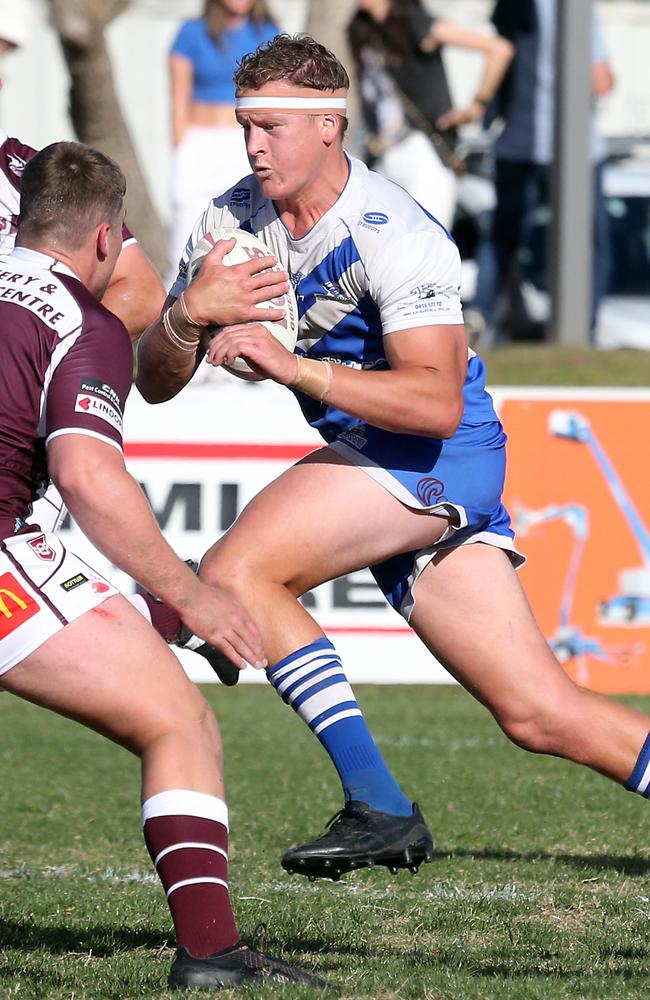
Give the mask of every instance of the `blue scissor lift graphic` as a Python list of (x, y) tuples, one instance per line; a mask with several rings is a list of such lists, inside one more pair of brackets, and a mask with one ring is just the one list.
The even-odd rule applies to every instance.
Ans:
[(604, 662), (612, 662), (621, 651), (604, 647), (598, 639), (583, 635), (579, 627), (571, 623), (571, 617), (579, 568), (589, 531), (589, 511), (581, 504), (552, 504), (538, 509), (530, 509), (520, 506), (515, 512), (515, 527), (517, 534), (525, 535), (527, 531), (537, 525), (559, 520), (567, 524), (574, 534), (575, 542), (570, 559), (560, 603), (558, 626), (553, 636), (547, 640), (559, 661), (563, 664), (575, 659), (578, 667), (578, 681), (587, 681), (586, 655), (590, 655)]
[(628, 525), (639, 548), (642, 561), (640, 566), (623, 570), (619, 577), (620, 593), (602, 602), (599, 608), (598, 621), (607, 626), (628, 626), (646, 627), (650, 625), (650, 535), (640, 515), (615, 468), (595, 435), (587, 418), (575, 411), (555, 409), (549, 415), (549, 432), (556, 437), (586, 445), (591, 452), (616, 502)]

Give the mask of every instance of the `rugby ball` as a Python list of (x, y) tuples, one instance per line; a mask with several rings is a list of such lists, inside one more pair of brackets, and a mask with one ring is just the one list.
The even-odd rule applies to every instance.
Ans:
[[(228, 266), (245, 262), (254, 258), (268, 256), (274, 253), (258, 238), (252, 234), (237, 228), (218, 227), (210, 230), (198, 241), (192, 252), (188, 268), (187, 285), (196, 277), (207, 254), (211, 251), (218, 241), (235, 238), (236, 243), (233, 249), (224, 256), (223, 263)], [(264, 325), (274, 337), (290, 351), (294, 349), (298, 334), (298, 310), (294, 293), (290, 284), (288, 291), (279, 298), (259, 303), (259, 309), (284, 308), (285, 318), (279, 321), (262, 321)], [(253, 371), (243, 358), (236, 358), (231, 364), (222, 366), (232, 374), (250, 381), (260, 380), (264, 378)], [(212, 337), (219, 331), (220, 327), (209, 327), (209, 333)], [(278, 263), (272, 270), (284, 270)]]

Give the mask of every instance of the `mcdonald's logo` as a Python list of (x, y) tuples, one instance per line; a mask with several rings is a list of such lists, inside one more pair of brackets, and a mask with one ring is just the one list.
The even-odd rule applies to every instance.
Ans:
[(10, 572), (0, 575), (0, 639), (5, 638), (21, 625), (35, 615), (40, 609), (34, 597), (27, 592)]

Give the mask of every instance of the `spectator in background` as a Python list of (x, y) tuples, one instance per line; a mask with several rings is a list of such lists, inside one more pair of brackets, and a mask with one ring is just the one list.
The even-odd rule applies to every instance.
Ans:
[[(360, 0), (348, 30), (369, 135), (368, 150), (377, 170), (403, 187), (446, 228), (451, 228), (456, 202), (456, 174), (462, 165), (455, 152), (456, 126), (480, 120), (508, 68), (513, 52), (511, 43), (498, 36), (483, 34), (443, 19), (431, 18), (422, 8), (418, 0)], [(478, 50), (486, 56), (483, 73), (474, 98), (465, 108), (453, 109), (442, 57), (442, 48), (446, 45)]]
[(235, 119), (235, 96), (233, 75), (240, 59), (259, 45), (272, 39), (278, 30), (271, 20), (265, 0), (205, 0), (203, 16), (183, 23), (172, 45), (170, 60), (172, 131), (174, 150), (172, 169), (172, 218), (169, 251), (170, 270), (175, 276), (179, 259), (193, 225), (214, 193), (228, 188), (250, 172), (242, 131)]
[[(487, 261), (480, 267), (474, 309), (481, 315), (486, 326), (486, 340), (504, 337), (504, 331), (497, 328), (501, 311), (498, 307), (501, 294), (509, 288), (518, 249), (522, 246), (534, 209), (548, 202), (551, 166), (554, 152), (555, 53), (556, 0), (498, 0), (491, 19), (498, 31), (513, 43), (516, 57), (500, 88), (489, 117), (497, 116), (503, 120), (503, 130), (496, 140), (495, 153), (496, 206), (491, 227), (491, 251), (481, 256)], [(602, 186), (604, 143), (598, 131), (594, 113), (592, 124), (591, 149), (594, 192), (594, 245), (592, 313), (592, 338), (595, 332), (599, 304), (607, 291), (610, 271), (609, 231)], [(595, 100), (609, 92), (615, 86), (597, 13), (594, 9), (592, 27), (592, 92)]]

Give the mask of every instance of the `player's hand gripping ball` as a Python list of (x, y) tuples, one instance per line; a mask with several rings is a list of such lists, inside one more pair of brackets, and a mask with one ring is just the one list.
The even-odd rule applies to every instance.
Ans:
[[(271, 256), (273, 252), (257, 236), (237, 228), (218, 227), (210, 230), (198, 241), (191, 255), (187, 276), (187, 285), (195, 278), (205, 257), (214, 247), (218, 240), (236, 239), (236, 243), (233, 249), (227, 253), (223, 259), (223, 263), (228, 266), (245, 262), (254, 258)], [(285, 318), (280, 321), (262, 321), (267, 330), (289, 351), (293, 351), (298, 337), (298, 311), (294, 292), (290, 285), (287, 292), (279, 298), (258, 304), (260, 309), (285, 308)], [(229, 365), (222, 365), (226, 370), (240, 378), (251, 381), (264, 379), (252, 370), (243, 358), (238, 357)], [(211, 337), (219, 332), (220, 327), (209, 327)], [(283, 270), (278, 263), (272, 270), (276, 271)]]

